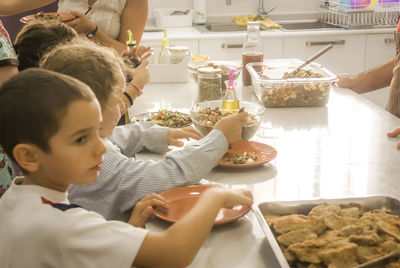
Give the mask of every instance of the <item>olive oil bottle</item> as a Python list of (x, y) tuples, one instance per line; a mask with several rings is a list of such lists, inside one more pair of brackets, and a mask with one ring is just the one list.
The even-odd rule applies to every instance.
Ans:
[(228, 112), (233, 113), (239, 113), (240, 107), (239, 101), (236, 94), (235, 90), (234, 81), (234, 73), (237, 71), (234, 69), (230, 69), (229, 74), (229, 82), (224, 98), (223, 97), (222, 109)]

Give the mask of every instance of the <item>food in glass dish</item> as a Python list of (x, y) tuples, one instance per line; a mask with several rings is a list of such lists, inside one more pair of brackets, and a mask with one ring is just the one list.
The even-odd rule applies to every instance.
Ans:
[(245, 152), (242, 154), (228, 155), (224, 157), (224, 159), (226, 162), (226, 164), (249, 164), (254, 162), (258, 157), (256, 153), (252, 152)]
[[(268, 107), (297, 106), (324, 106), (328, 101), (331, 84), (327, 82), (301, 82), (291, 81), (293, 82), (281, 83), (276, 83), (272, 85), (272, 89), (268, 88), (264, 89), (262, 93), (261, 100), (263, 104)], [(299, 78), (320, 78), (324, 77), (322, 74), (314, 72), (310, 70), (304, 70), (302, 69), (296, 72), (285, 72), (282, 79)], [(268, 79), (267, 75), (262, 78)]]
[(157, 112), (147, 113), (142, 114), (134, 116), (133, 120), (131, 121), (135, 122), (146, 121), (150, 121), (160, 126), (166, 127), (177, 128), (188, 126), (192, 124), (192, 120), (189, 114), (184, 113), (176, 111), (171, 111), (164, 109), (162, 109)]

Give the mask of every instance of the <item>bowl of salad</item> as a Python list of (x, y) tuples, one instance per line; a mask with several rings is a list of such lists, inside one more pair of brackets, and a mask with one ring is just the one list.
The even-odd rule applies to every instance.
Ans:
[(305, 61), (297, 59), (283, 59), (279, 60), (268, 60), (261, 63), (250, 63), (245, 66), (251, 75), (253, 87), (256, 95), (262, 104), (266, 107), (300, 107), (323, 106), (328, 102), (330, 93), (333, 83), (337, 81), (336, 75), (317, 63), (313, 62), (298, 71), (294, 70)]
[[(216, 123), (222, 118), (226, 116), (232, 115), (232, 113), (227, 110), (222, 110), (222, 100), (214, 100), (212, 101), (207, 101), (193, 104), (191, 111), (191, 117), (195, 127), (203, 136), (206, 136), (214, 127)], [(240, 101), (239, 104), (242, 109), (248, 113), (248, 116), (246, 124), (242, 130), (242, 139), (247, 140), (251, 139), (257, 131), (262, 121), (265, 108), (261, 104), (245, 101)]]
[(150, 121), (160, 126), (174, 128), (180, 128), (192, 125), (192, 120), (189, 114), (177, 111), (172, 111), (164, 109), (160, 110), (155, 112), (148, 112), (140, 114), (134, 115), (131, 119), (131, 123), (139, 122)]

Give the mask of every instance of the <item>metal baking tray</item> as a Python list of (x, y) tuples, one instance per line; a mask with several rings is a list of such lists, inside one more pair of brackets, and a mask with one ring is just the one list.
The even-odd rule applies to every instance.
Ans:
[(350, 197), (330, 199), (299, 200), (293, 201), (269, 201), (261, 202), (256, 205), (253, 205), (253, 210), (260, 225), (274, 253), (281, 268), (290, 268), (290, 266), (283, 254), (276, 239), (266, 221), (265, 220), (263, 215), (268, 214), (286, 215), (291, 214), (302, 214), (307, 215), (313, 207), (323, 203), (330, 204), (336, 203), (340, 205), (344, 205), (350, 203), (359, 203), (365, 210), (380, 209), (384, 209), (391, 210), (392, 214), (400, 215), (400, 201), (394, 197), (379, 195), (369, 195), (371, 196), (355, 197)]

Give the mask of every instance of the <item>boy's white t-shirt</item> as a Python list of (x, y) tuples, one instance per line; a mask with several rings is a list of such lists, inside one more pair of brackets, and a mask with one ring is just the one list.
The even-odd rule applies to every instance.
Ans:
[(147, 233), (147, 230), (133, 227), (127, 223), (116, 221), (106, 221), (101, 215), (70, 204), (65, 193), (34, 185), (22, 185), (23, 177), (14, 178), (13, 183), (0, 200), (0, 267), (92, 267), (96, 268), (105, 267), (130, 267)]

